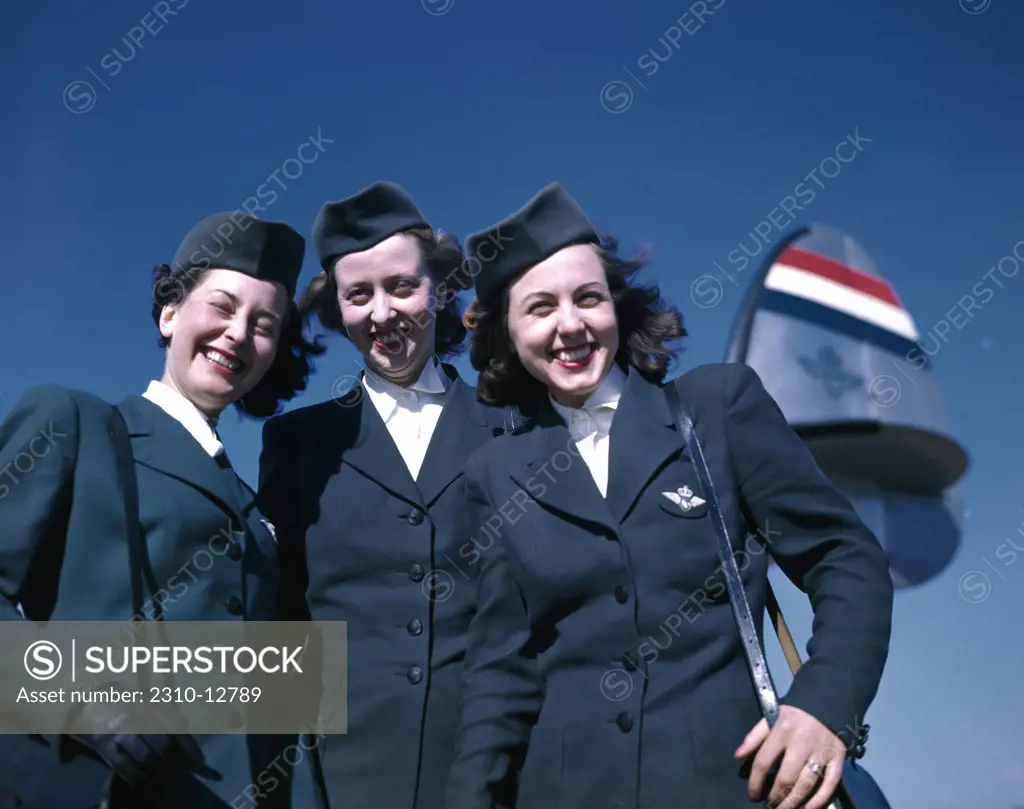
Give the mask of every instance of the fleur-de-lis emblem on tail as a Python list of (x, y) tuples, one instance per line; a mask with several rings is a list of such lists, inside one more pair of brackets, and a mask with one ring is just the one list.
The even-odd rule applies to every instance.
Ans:
[(683, 486), (672, 492), (661, 492), (665, 497), (680, 507), (681, 510), (688, 511), (705, 503), (704, 499), (698, 496), (694, 495), (693, 491), (687, 486)]
[(863, 387), (864, 382), (861, 377), (843, 370), (843, 359), (833, 346), (827, 345), (820, 348), (815, 357), (802, 356), (798, 358), (799, 363), (812, 378), (819, 380), (830, 397), (838, 401), (845, 393), (858, 387)]

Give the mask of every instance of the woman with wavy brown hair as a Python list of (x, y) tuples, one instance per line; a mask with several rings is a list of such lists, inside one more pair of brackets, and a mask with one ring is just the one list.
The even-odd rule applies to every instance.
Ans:
[(766, 608), (767, 554), (812, 598), (816, 615), (809, 662), (800, 669), (771, 731), (763, 721), (720, 570), (712, 518), (663, 387), (674, 341), (687, 335), (678, 311), (664, 303), (657, 288), (636, 283), (643, 259), (623, 260), (560, 185), (548, 186), (507, 219), (467, 240), (467, 251), (500, 238), (505, 248), (475, 276), (477, 301), (467, 312), (480, 397), (491, 406), (517, 405), (534, 418), (526, 429), (498, 438), (472, 455), (466, 469), (475, 562), (480, 569), (476, 615), (470, 629), (457, 751), (447, 795), (446, 809), (594, 809), (598, 807), (640, 809), (738, 807), (763, 799), (781, 809), (822, 808), (842, 773), (842, 733), (862, 718), (878, 686), (889, 640), (892, 588), (884, 552), (845, 498), (825, 479), (752, 370), (741, 364), (696, 367), (675, 382), (706, 448), (731, 536), (746, 537), (748, 524), (766, 547), (743, 571), (746, 597), (758, 616)]
[(474, 600), (475, 569), (460, 555), (469, 533), (462, 472), (467, 456), (503, 429), (505, 412), (479, 404), (475, 392), (444, 359), (458, 354), (466, 334), (456, 292), (470, 287), (473, 264), (465, 260), (458, 240), (431, 227), (404, 188), (382, 181), (321, 209), (312, 232), (322, 269), (300, 304), (325, 327), (342, 333), (360, 353), (365, 367), (358, 376), (341, 373), (355, 383), (332, 400), (293, 411), (266, 423), (261, 468), (261, 506), (277, 525), (290, 601), (284, 614), (321, 621), (347, 621), (347, 734), (327, 737), (319, 746), (323, 780), (330, 802), (352, 809), (420, 809), (439, 806), (453, 755), (461, 669)]

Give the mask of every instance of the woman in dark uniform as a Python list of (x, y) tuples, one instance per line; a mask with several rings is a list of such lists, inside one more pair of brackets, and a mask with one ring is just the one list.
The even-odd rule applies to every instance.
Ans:
[[(632, 283), (641, 262), (620, 259), (562, 187), (552, 184), (502, 223), (467, 240), (468, 250), (500, 233), (509, 246), (475, 278), (478, 299), (466, 314), (472, 330), (471, 356), (482, 400), (495, 406), (515, 404), (535, 420), (528, 429), (496, 439), (471, 457), (466, 472), (480, 572), (478, 611), (471, 629), (457, 758), (450, 777), (447, 809), (599, 809), (720, 809), (765, 799), (781, 809), (821, 808), (840, 777), (844, 745), (872, 702), (887, 655), (893, 590), (884, 552), (845, 498), (826, 480), (753, 371), (742, 364), (698, 366), (682, 378), (681, 392), (704, 446), (732, 537), (758, 536), (742, 579), (755, 616), (765, 609), (768, 553), (812, 601), (816, 615), (809, 662), (799, 670), (771, 733), (763, 721), (723, 582), (708, 510), (661, 386), (671, 357), (670, 342), (685, 335), (679, 312), (665, 305), (657, 289)], [(502, 790), (518, 780), (518, 801), (507, 803)]]
[[(216, 430), (218, 418), (231, 404), (248, 417), (267, 418), (306, 385), (309, 355), (323, 350), (302, 338), (302, 322), (292, 298), (305, 253), (305, 238), (285, 224), (261, 221), (238, 212), (211, 215), (190, 229), (171, 264), (155, 268), (153, 317), (166, 350), (162, 378), (115, 407), (88, 393), (48, 384), (27, 391), (0, 427), (0, 467), (22, 469), (24, 476), (5, 487), (0, 503), (0, 617), (7, 620), (60, 621), (119, 621), (161, 618), (170, 621), (270, 621), (277, 616), (278, 561), (272, 527), (253, 506), (254, 494), (232, 470)], [(274, 738), (216, 735), (195, 737), (96, 734), (47, 737), (48, 749), (17, 736), (20, 752), (5, 758), (1, 790), (14, 792), (25, 806), (90, 806), (106, 781), (111, 807), (226, 807), (243, 795), (247, 806), (268, 806), (287, 798), (283, 792), (256, 801), (251, 785), (280, 751)], [(129, 558), (135, 518), (141, 527), (143, 561)], [(137, 565), (145, 589), (132, 593)], [(311, 790), (293, 805), (310, 806)]]
[[(467, 630), (473, 612), (476, 569), (467, 558), (469, 527), (462, 474), (466, 458), (493, 437), (514, 414), (479, 404), (475, 392), (444, 359), (457, 354), (466, 334), (456, 296), (496, 247), (465, 259), (457, 239), (432, 229), (407, 192), (393, 183), (378, 182), (341, 201), (323, 205), (312, 233), (323, 271), (300, 303), (328, 328), (343, 333), (362, 356), (363, 372), (339, 370), (338, 398), (269, 419), (265, 427), (260, 482), (260, 506), (277, 526), (284, 566), (285, 596), (297, 596), (283, 611), (299, 619), (347, 622), (347, 734), (327, 737), (321, 745), (324, 782), (332, 805), (353, 809), (434, 809), (442, 804), (445, 781), (453, 757), (459, 686)], [(346, 378), (355, 384), (343, 393)]]

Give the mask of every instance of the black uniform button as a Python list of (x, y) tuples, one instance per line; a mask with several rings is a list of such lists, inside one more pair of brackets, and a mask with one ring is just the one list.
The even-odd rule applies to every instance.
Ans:
[(627, 670), (634, 671), (638, 669), (635, 657), (629, 652), (627, 652), (622, 655), (621, 660)]
[(615, 588), (615, 597), (617, 602), (621, 604), (625, 604), (628, 599), (628, 593), (625, 587), (620, 585)]
[(228, 612), (233, 615), (241, 615), (243, 612), (243, 604), (241, 600), (238, 596), (231, 596), (225, 603)]
[(632, 729), (633, 721), (627, 713), (621, 711), (616, 718), (616, 723), (622, 733), (627, 733)]
[(243, 555), (243, 550), (239, 543), (232, 540), (228, 542), (226, 554), (228, 558), (234, 561), (238, 561), (242, 559)]
[(424, 516), (421, 510), (413, 509), (409, 514), (407, 519), (409, 524), (414, 526), (419, 524), (423, 522)]
[(407, 679), (412, 684), (418, 684), (422, 679), (422, 669), (418, 666), (411, 666), (407, 673)]
[(420, 619), (411, 619), (407, 625), (407, 629), (410, 635), (417, 636), (421, 634), (423, 630), (423, 625)]
[(425, 572), (423, 567), (417, 563), (412, 566), (409, 573), (410, 580), (414, 582), (419, 582), (424, 578)]

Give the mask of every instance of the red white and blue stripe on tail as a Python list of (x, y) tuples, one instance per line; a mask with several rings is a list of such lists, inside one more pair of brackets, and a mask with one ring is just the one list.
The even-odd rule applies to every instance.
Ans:
[(916, 347), (919, 335), (913, 320), (889, 283), (882, 278), (853, 268), (834, 259), (799, 247), (789, 246), (775, 260), (765, 279), (760, 303), (761, 307), (809, 322), (870, 344), (904, 358)]

